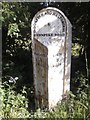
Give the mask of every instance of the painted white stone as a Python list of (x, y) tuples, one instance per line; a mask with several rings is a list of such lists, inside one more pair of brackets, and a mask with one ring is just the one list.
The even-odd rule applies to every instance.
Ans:
[(32, 34), (32, 46), (33, 64), (34, 82), (35, 87), (36, 101), (36, 107), (41, 107), (41, 108), (45, 107), (49, 107), (49, 109), (53, 108), (62, 98), (63, 95), (67, 93), (66, 92), (70, 90), (70, 75), (71, 57), (71, 33), (71, 24), (67, 18), (61, 11), (56, 8), (50, 7), (43, 9), (37, 13), (34, 17), (32, 21), (32, 30), (31, 28)]

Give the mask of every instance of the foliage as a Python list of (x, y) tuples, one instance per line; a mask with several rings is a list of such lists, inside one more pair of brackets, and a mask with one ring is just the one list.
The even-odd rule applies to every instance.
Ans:
[(27, 99), (26, 98), (23, 94), (26, 94), (25, 87), (20, 95), (19, 93), (17, 94), (14, 90), (13, 91), (14, 87), (13, 88), (8, 85), (6, 81), (1, 87), (0, 90), (2, 106), (2, 108), (0, 112), (0, 116), (3, 118), (34, 118), (32, 119), (37, 118), (48, 118), (52, 119), (61, 118), (78, 118), (76, 119), (81, 118), (88, 119), (90, 116), (90, 105), (89, 107), (90, 99), (90, 93), (89, 88), (90, 90), (89, 86), (84, 87), (84, 89), (83, 90), (79, 89), (78, 88), (77, 93), (79, 94), (75, 95), (71, 92), (69, 94), (67, 99), (64, 99), (60, 102), (59, 102), (55, 108), (49, 111), (48, 110), (48, 109), (45, 110), (37, 109), (36, 112), (31, 112), (29, 113), (27, 109), (28, 105), (27, 103), (28, 103)]
[[(38, 110), (29, 117), (34, 118), (48, 118), (52, 119), (65, 118), (70, 118), (68, 119), (74, 118), (78, 119), (79, 118), (85, 119), (85, 120), (90, 118), (90, 105), (89, 107), (90, 99), (90, 95), (89, 97), (90, 92), (89, 91), (86, 95), (86, 92), (82, 92), (82, 91), (77, 95), (79, 96), (74, 95), (71, 91), (69, 94), (68, 99), (64, 99), (59, 103), (57, 105), (54, 109), (50, 111), (37, 109)], [(88, 89), (90, 89), (89, 87)]]
[(27, 109), (28, 107), (28, 101), (24, 95), (22, 94), (26, 92), (25, 91), (24, 88), (21, 94), (19, 92), (18, 94), (13, 90), (13, 86), (12, 88), (7, 82), (4, 82), (2, 86), (1, 85), (0, 90), (1, 104), (2, 102), (0, 113), (1, 118), (25, 118), (29, 117), (29, 113)]
[[(27, 94), (27, 96), (30, 101), (33, 97), (32, 92), (31, 94), (33, 87), (32, 63), (31, 50), (31, 42), (30, 29), (31, 25), (30, 20), (31, 22), (31, 17), (29, 5), (28, 3), (16, 3), (18, 2), (13, 3), (9, 3), (3, 2), (2, 5), (2, 19), (3, 17), (2, 26), (2, 64), (2, 82), (5, 82), (6, 80), (11, 87), (14, 82), (15, 84), (15, 88), (14, 90), (19, 93), (25, 85), (26, 87), (28, 96)], [(15, 79), (18, 78), (17, 80)], [(10, 80), (11, 82), (9, 82)], [(10, 83), (12, 82), (12, 84)]]
[(84, 118), (85, 119), (90, 117), (89, 109), (90, 111), (89, 102), (90, 102), (89, 93), (87, 95), (85, 92), (81, 92), (77, 94), (79, 95), (75, 96), (74, 94), (70, 93), (70, 98), (66, 100), (64, 100), (60, 103), (61, 104), (57, 106), (59, 107), (57, 107), (55, 112), (58, 117), (67, 118)]
[(63, 98), (63, 100), (59, 102), (58, 102), (57, 106), (49, 111), (47, 110), (43, 110), (37, 109), (37, 111), (31, 115), (31, 118), (48, 118), (52, 119), (65, 118), (70, 118), (68, 119), (74, 118), (78, 119), (80, 118), (85, 119), (85, 120), (90, 118), (90, 104), (89, 106), (90, 102), (90, 87), (87, 83), (87, 79), (83, 76), (77, 76), (79, 77), (75, 79), (77, 83), (78, 80), (79, 79), (80, 84), (79, 85), (77, 88), (76, 92), (75, 93), (74, 95), (72, 92), (67, 93), (68, 95), (68, 97), (67, 98)]
[(77, 58), (80, 54), (81, 49), (83, 48), (81, 44), (81, 47), (80, 44), (76, 43), (72, 43), (72, 56), (76, 56), (75, 57), (77, 56)]
[(87, 3), (75, 3), (49, 2), (48, 5), (52, 7), (56, 7), (65, 13), (65, 14), (68, 18), (72, 24), (72, 34), (73, 32), (72, 38), (73, 36), (72, 43), (72, 62), (71, 83), (71, 88), (72, 92), (67, 100), (63, 100), (60, 104), (59, 102), (57, 106), (54, 110), (51, 111), (38, 109), (36, 112), (28, 112), (27, 107), (30, 111), (32, 105), (34, 104), (34, 95), (33, 82), (32, 61), (31, 40), (31, 22), (34, 15), (42, 8), (47, 7), (47, 3), (45, 2), (40, 3), (26, 2), (2, 2), (2, 16), (0, 16), (0, 24), (2, 20), (2, 63), (3, 61), (2, 68), (2, 84), (0, 88), (0, 93), (2, 104), (2, 108), (0, 111), (0, 117), (13, 118), (29, 117), (32, 118), (75, 118), (73, 117), (81, 118), (89, 118), (90, 116), (89, 111), (90, 113), (89, 102), (90, 104), (89, 90), (89, 86), (90, 66), (89, 53), (88, 34), (88, 21), (89, 17), (88, 14), (88, 10), (89, 4)]
[[(17, 86), (19, 86), (19, 83), (23, 85), (27, 85), (29, 82), (29, 87), (31, 87), (33, 82), (32, 69), (32, 64), (31, 45), (31, 22), (34, 15), (42, 8), (46, 7), (47, 4), (45, 2), (39, 3), (40, 2), (36, 3), (25, 2), (27, 3), (19, 2), (20, 3), (15, 2), (11, 3), (3, 2), (2, 5), (2, 45), (3, 50), (2, 52), (3, 58), (2, 56), (3, 64), (3, 78), (4, 82), (7, 78), (8, 80), (7, 76), (10, 76), (14, 78), (17, 77), (19, 78), (19, 81), (17, 82)], [(72, 46), (72, 75), (71, 77), (73, 78), (79, 69), (79, 72), (85, 75), (87, 74), (87, 77), (89, 77), (89, 67), (90, 69), (89, 60), (89, 52), (88, 47), (89, 49), (88, 38), (88, 18), (89, 20), (88, 13), (88, 3), (68, 3), (54, 2), (56, 3), (51, 2), (50, 1), (49, 6), (54, 7), (56, 7), (65, 13), (65, 14), (71, 22), (72, 24), (72, 34), (73, 32), (72, 38), (73, 36), (72, 43), (73, 41)], [(86, 52), (86, 57), (85, 55)]]

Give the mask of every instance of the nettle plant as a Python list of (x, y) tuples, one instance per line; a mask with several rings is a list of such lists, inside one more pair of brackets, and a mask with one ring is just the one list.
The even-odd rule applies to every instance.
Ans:
[(82, 86), (79, 87), (77, 91), (77, 93), (75, 96), (71, 91), (69, 94), (67, 99), (64, 99), (58, 103), (56, 107), (52, 110), (50, 111), (46, 109), (46, 110), (37, 109), (36, 112), (31, 112), (29, 113), (27, 109), (28, 107), (28, 102), (27, 98), (23, 95), (23, 93), (26, 94), (25, 88), (23, 88), (22, 93), (16, 93), (11, 86), (6, 83), (8, 82), (3, 82), (5, 83), (1, 85), (0, 89), (0, 93), (1, 101), (0, 100), (2, 106), (0, 106), (0, 116), (3, 118), (82, 118), (86, 119), (90, 118), (90, 109), (89, 105), (90, 101), (90, 97), (89, 86), (84, 86), (84, 88), (82, 91)]
[[(27, 109), (28, 107), (28, 101), (27, 99), (23, 94), (17, 93), (13, 90), (13, 86), (12, 88), (7, 82), (5, 82), (1, 85), (0, 90), (1, 103), (1, 107), (0, 114), (1, 118), (24, 118), (29, 117), (29, 113)], [(23, 89), (22, 92), (23, 93), (26, 91)]]
[(90, 109), (89, 105), (90, 101), (90, 98), (88, 98), (88, 94), (87, 94), (84, 92), (79, 92), (81, 93), (77, 96), (75, 95), (71, 92), (70, 92), (68, 97), (67, 99), (63, 99), (62, 101), (58, 103), (56, 107), (52, 110), (51, 111), (45, 110), (43, 110), (37, 109), (37, 111), (33, 113), (30, 117), (31, 118), (54, 118), (52, 119), (59, 118), (75, 118), (79, 119), (77, 118), (89, 119), (90, 117)]

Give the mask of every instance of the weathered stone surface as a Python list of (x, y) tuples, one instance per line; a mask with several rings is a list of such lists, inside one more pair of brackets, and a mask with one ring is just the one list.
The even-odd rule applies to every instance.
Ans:
[(49, 107), (50, 109), (56, 105), (58, 101), (62, 99), (63, 94), (65, 94), (70, 88), (70, 75), (71, 57), (71, 25), (69, 21), (63, 13), (59, 10), (55, 8), (49, 7), (44, 9), (43, 9), (36, 14), (32, 21), (32, 46), (33, 64), (34, 80), (36, 99), (36, 106), (38, 106), (42, 108), (45, 107)]
[(37, 40), (35, 39), (34, 38), (34, 42), (33, 57), (34, 73), (34, 78), (35, 92), (36, 96), (35, 94), (36, 102), (36, 106), (39, 107), (44, 108), (42, 107), (47, 107), (48, 103), (48, 91), (47, 89), (48, 83), (47, 79), (48, 81), (48, 60), (47, 56), (48, 54), (48, 50), (46, 46), (45, 46)]

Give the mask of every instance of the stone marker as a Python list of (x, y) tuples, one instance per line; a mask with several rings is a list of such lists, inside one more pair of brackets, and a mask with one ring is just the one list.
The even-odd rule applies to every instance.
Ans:
[(34, 82), (35, 90), (35, 99), (36, 107), (44, 108), (46, 107), (50, 109), (54, 107), (62, 98), (70, 89), (70, 75), (71, 57), (71, 36), (72, 38), (71, 29), (71, 24), (65, 15), (61, 11), (56, 8), (50, 7), (43, 9), (37, 13), (34, 17), (32, 21), (32, 25), (31, 29), (32, 33), (32, 47), (33, 65)]

